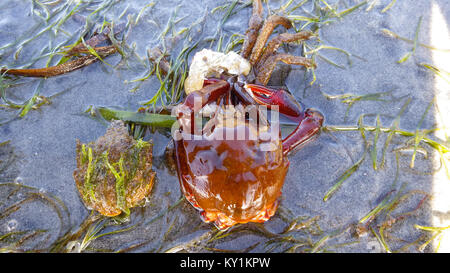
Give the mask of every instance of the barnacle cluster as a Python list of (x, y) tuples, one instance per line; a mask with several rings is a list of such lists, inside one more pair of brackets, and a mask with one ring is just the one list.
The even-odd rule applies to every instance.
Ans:
[(251, 69), (250, 63), (244, 58), (232, 51), (226, 54), (220, 52), (216, 52), (208, 49), (203, 49), (195, 54), (189, 69), (189, 75), (184, 84), (186, 95), (192, 92), (203, 88), (204, 79), (211, 76), (218, 77), (225, 72), (232, 75), (248, 75)]

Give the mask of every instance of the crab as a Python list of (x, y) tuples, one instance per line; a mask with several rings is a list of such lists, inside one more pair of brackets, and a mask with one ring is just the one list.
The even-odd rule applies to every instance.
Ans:
[[(261, 1), (253, 1), (253, 10), (240, 57), (237, 53), (225, 54), (203, 51), (194, 57), (185, 87), (187, 95), (184, 101), (174, 108), (173, 113), (177, 118), (178, 126), (174, 130), (174, 153), (177, 172), (182, 192), (190, 203), (199, 211), (204, 222), (213, 222), (218, 229), (224, 230), (238, 223), (259, 222), (266, 221), (275, 214), (289, 165), (288, 155), (318, 134), (322, 125), (324, 117), (318, 110), (304, 109), (287, 90), (273, 88), (266, 86), (278, 61), (314, 68), (313, 62), (308, 58), (275, 52), (282, 43), (308, 39), (313, 34), (305, 31), (292, 34), (284, 33), (275, 37), (265, 46), (268, 39), (277, 24), (289, 29), (292, 25), (288, 18), (272, 15), (264, 22), (262, 18), (262, 8)], [(273, 112), (279, 112), (297, 124), (293, 132), (283, 139), (280, 131), (272, 119), (269, 123), (266, 112), (257, 106), (263, 106)], [(199, 117), (208, 119), (204, 127), (198, 125)]]

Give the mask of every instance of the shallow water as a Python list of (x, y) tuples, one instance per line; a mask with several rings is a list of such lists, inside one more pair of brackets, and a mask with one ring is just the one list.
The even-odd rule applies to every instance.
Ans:
[[(181, 196), (178, 180), (165, 166), (164, 151), (169, 140), (167, 130), (146, 133), (154, 142), (154, 167), (158, 177), (146, 207), (133, 209), (128, 223), (106, 227), (102, 232), (138, 225), (131, 230), (98, 238), (91, 243), (86, 251), (115, 251), (156, 252), (175, 250), (200, 252), (222, 250), (226, 251), (279, 252), (295, 247), (295, 251), (383, 252), (384, 248), (370, 231), (359, 238), (353, 237), (353, 226), (379, 204), (387, 194), (396, 195), (402, 187), (404, 193), (412, 192), (391, 215), (400, 219), (384, 232), (391, 250), (415, 253), (431, 234), (414, 229), (414, 225), (433, 226), (433, 215), (442, 215), (442, 225), (448, 225), (450, 204), (436, 209), (428, 197), (423, 203), (424, 193), (433, 194), (434, 175), (424, 174), (441, 166), (434, 150), (423, 144), (429, 154), (427, 158), (418, 153), (413, 170), (409, 167), (412, 152), (398, 152), (398, 165), (395, 150), (403, 146), (408, 137), (394, 137), (386, 153), (386, 163), (384, 169), (374, 170), (369, 153), (357, 171), (349, 177), (328, 201), (322, 201), (326, 193), (338, 180), (340, 176), (363, 156), (364, 143), (359, 132), (323, 132), (318, 138), (290, 157), (290, 168), (284, 184), (281, 204), (275, 216), (263, 225), (249, 224), (231, 228), (228, 236), (208, 242), (209, 238), (217, 233), (213, 225), (202, 222), (194, 208), (184, 200), (177, 203)], [(31, 97), (41, 84), (40, 95), (51, 97), (51, 104), (32, 110), (24, 118), (15, 118), (17, 110), (0, 108), (0, 142), (10, 141), (0, 147), (0, 183), (18, 182), (61, 199), (70, 213), (69, 225), (75, 230), (89, 213), (81, 201), (71, 174), (75, 168), (75, 140), (80, 139), (84, 143), (95, 140), (105, 132), (105, 125), (83, 114), (90, 106), (113, 106), (128, 110), (136, 110), (157, 91), (160, 81), (153, 75), (134, 92), (130, 92), (137, 85), (129, 82), (147, 74), (146, 50), (160, 44), (160, 35), (172, 15), (179, 20), (174, 26), (174, 34), (204, 17), (206, 23), (197, 25), (190, 35), (196, 40), (214, 35), (224, 9), (211, 14), (211, 9), (234, 1), (159, 1), (142, 11), (145, 5), (142, 0), (83, 3), (55, 34), (56, 24), (33, 40), (26, 41), (54, 23), (63, 12), (45, 21), (38, 14), (45, 16), (45, 9), (35, 4), (33, 10), (30, 1), (1, 1), (0, 6), (0, 66), (21, 67), (60, 44), (67, 45), (75, 42), (84, 28), (86, 17), (91, 20), (90, 33), (105, 20), (118, 24), (140, 19), (127, 33), (126, 42), (134, 51), (127, 63), (123, 63), (119, 54), (105, 58), (106, 64), (99, 62), (65, 75), (46, 79), (15, 79), (5, 95), (12, 101), (21, 102)], [(419, 63), (435, 64), (434, 51), (418, 46), (413, 57), (401, 64), (395, 63), (411, 50), (412, 44), (382, 35), (381, 28), (389, 29), (412, 40), (419, 18), (423, 15), (419, 42), (431, 44), (432, 10), (437, 8), (446, 20), (449, 29), (450, 7), (446, 0), (420, 1), (399, 1), (386, 13), (381, 12), (391, 1), (381, 0), (369, 12), (366, 5), (348, 15), (320, 28), (320, 40), (324, 44), (343, 49), (352, 54), (349, 65), (346, 54), (333, 50), (321, 50), (320, 54), (345, 68), (337, 67), (317, 57), (316, 82), (311, 86), (312, 74), (299, 67), (286, 70), (286, 65), (276, 72), (271, 84), (284, 85), (306, 106), (318, 109), (325, 115), (325, 125), (356, 125), (361, 114), (368, 114), (363, 123), (376, 126), (376, 115), (380, 114), (381, 125), (388, 128), (407, 99), (411, 97), (411, 102), (401, 118), (400, 129), (414, 132), (429, 104), (436, 95), (443, 94), (450, 101), (448, 89), (436, 86), (436, 76)], [(37, 236), (23, 244), (24, 249), (46, 248), (58, 237), (61, 226), (57, 213), (44, 202), (28, 202), (16, 211), (0, 216), (0, 235), (13, 231), (48, 229), (49, 239)], [(252, 6), (239, 9), (238, 3), (236, 11), (223, 26), (223, 34), (245, 33)], [(381, 101), (370, 100), (356, 102), (347, 113), (347, 105), (336, 99), (327, 99), (321, 92), (331, 95), (349, 93), (359, 95), (392, 91)], [(15, 185), (1, 188), (0, 210), (23, 199), (22, 190), (14, 192)], [(435, 128), (439, 123), (434, 106), (423, 117), (421, 128)], [(77, 5), (74, 1), (63, 2), (45, 7), (51, 12), (61, 7), (67, 7), (66, 14)], [(304, 227), (280, 236), (294, 218), (304, 223)], [(381, 132), (378, 142), (377, 163), (382, 160), (382, 148), (389, 134)], [(172, 52), (179, 52), (183, 41), (168, 38), (167, 45)], [(339, 2), (339, 12), (353, 6), (359, 1), (328, 1), (332, 3)], [(313, 8), (310, 1), (292, 14), (304, 15)], [(275, 10), (288, 1), (270, 1), (270, 9)], [(283, 49), (298, 55), (302, 52), (301, 47), (290, 46)], [(36, 61), (31, 67), (44, 67), (47, 57)], [(0, 248), (11, 244), (6, 240), (0, 240)], [(369, 143), (373, 141), (374, 135), (366, 132)], [(286, 241), (285, 235), (294, 237), (297, 241)], [(50, 63), (55, 65), (60, 57), (55, 56)], [(383, 221), (374, 226), (378, 233)], [(440, 109), (446, 120), (447, 109)], [(99, 12), (88, 15), (103, 5)], [(210, 43), (202, 43), (201, 47), (209, 47)], [(424, 251), (433, 251), (434, 247), (427, 247)], [(414, 242), (409, 248), (400, 248)], [(323, 244), (316, 245), (323, 238)], [(395, 181), (394, 192), (391, 187)]]

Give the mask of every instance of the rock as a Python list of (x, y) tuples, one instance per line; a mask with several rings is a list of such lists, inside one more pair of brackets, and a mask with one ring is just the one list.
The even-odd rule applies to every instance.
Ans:
[(129, 215), (129, 209), (138, 205), (151, 193), (155, 174), (152, 170), (152, 143), (141, 140), (135, 140), (128, 133), (127, 129), (122, 121), (113, 121), (107, 131), (105, 135), (100, 137), (97, 141), (86, 144), (82, 144), (77, 139), (77, 169), (72, 173), (85, 206), (94, 209), (106, 216), (116, 216), (124, 212)]

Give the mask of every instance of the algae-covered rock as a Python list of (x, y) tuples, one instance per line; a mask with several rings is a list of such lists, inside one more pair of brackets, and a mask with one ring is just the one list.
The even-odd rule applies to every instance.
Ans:
[(151, 192), (155, 175), (152, 169), (152, 143), (141, 140), (135, 140), (128, 133), (127, 129), (122, 121), (113, 121), (107, 131), (105, 135), (97, 139), (97, 141), (82, 145), (78, 139), (76, 151), (77, 157), (77, 169), (72, 173), (78, 189), (85, 205), (89, 208), (94, 209), (106, 216), (115, 216), (124, 212), (129, 215), (129, 208), (139, 205)]

